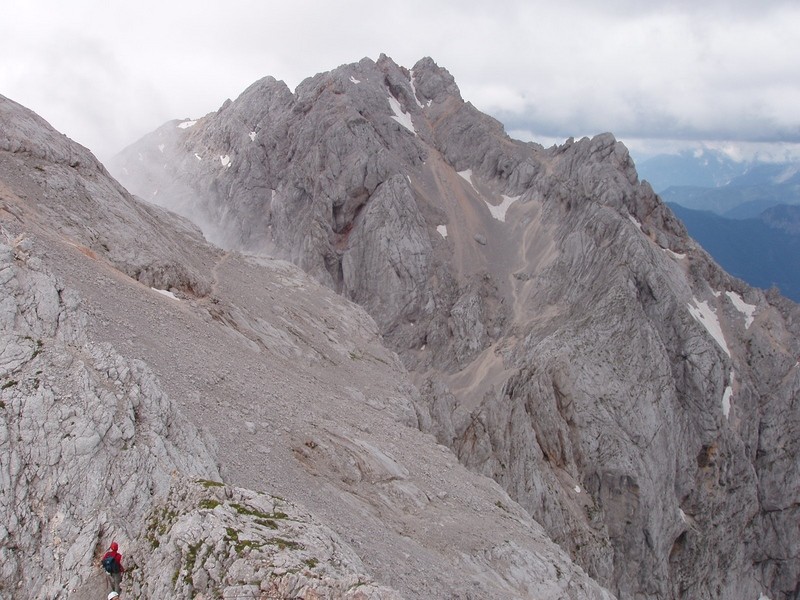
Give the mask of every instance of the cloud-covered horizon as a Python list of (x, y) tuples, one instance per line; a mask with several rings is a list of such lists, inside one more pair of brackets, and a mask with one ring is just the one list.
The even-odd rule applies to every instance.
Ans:
[(142, 1), (120, 5), (90, 0), (26, 2), (11, 0), (0, 30), (9, 52), (0, 57), (0, 93), (36, 111), (64, 133), (93, 150), (103, 160), (170, 119), (200, 116), (214, 110), (262, 76), (273, 75), (293, 88), (308, 76), (383, 53), (409, 68), (422, 56), (430, 56), (453, 74), (466, 100), (502, 121), (509, 131), (560, 139), (611, 131), (622, 140), (664, 141), (664, 148), (681, 141), (688, 145), (733, 143), (800, 146), (800, 78), (795, 62), (800, 53), (800, 5), (790, 1), (732, 1), (639, 3), (632, 0), (551, 2), (514, 0), (500, 5), (483, 1), (414, 1), (394, 5), (357, 0), (341, 3), (300, 0), (289, 3), (230, 1), (223, 3)]

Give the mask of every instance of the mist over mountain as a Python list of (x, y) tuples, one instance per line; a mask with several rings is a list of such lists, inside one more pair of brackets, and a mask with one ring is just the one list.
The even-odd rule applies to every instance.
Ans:
[(21, 107), (2, 98), (0, 142), (2, 329), (2, 483), (7, 535), (0, 539), (5, 588), (21, 598), (88, 596), (103, 589), (97, 556), (113, 536), (136, 564), (123, 589), (137, 597), (524, 598), (732, 598), (785, 600), (796, 597), (800, 578), (800, 479), (797, 399), (800, 394), (800, 307), (779, 294), (750, 287), (718, 266), (638, 175), (626, 148), (609, 133), (548, 148), (509, 139), (501, 124), (465, 102), (452, 75), (427, 57), (408, 69), (381, 55), (310, 77), (294, 90), (267, 76), (204, 118), (171, 121), (121, 152), (110, 165), (132, 196), (90, 155)]
[(737, 162), (720, 152), (710, 150), (683, 151), (677, 154), (660, 154), (638, 162), (637, 170), (641, 179), (648, 181), (657, 193), (662, 194), (670, 187), (715, 188), (726, 185), (749, 169), (749, 163), (742, 161)]

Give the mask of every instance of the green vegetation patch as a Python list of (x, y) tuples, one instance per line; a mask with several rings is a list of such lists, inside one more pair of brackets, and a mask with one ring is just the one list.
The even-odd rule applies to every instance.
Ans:
[(15, 380), (8, 380), (8, 381), (4, 383), (0, 389), (4, 390), (16, 385), (19, 383)]
[(277, 537), (273, 537), (268, 540), (267, 543), (277, 546), (280, 550), (288, 549), (295, 550), (301, 549), (304, 547), (300, 544), (292, 541)]
[(256, 548), (260, 548), (265, 544), (252, 540), (240, 540), (234, 547), (237, 554), (240, 554), (247, 548), (251, 549)]
[(226, 534), (223, 541), (234, 544), (234, 548), (237, 554), (241, 554), (245, 549), (260, 548), (265, 544), (263, 543), (252, 540), (239, 539), (240, 532), (232, 527), (226, 527)]
[(262, 526), (272, 529), (277, 529), (278, 527), (274, 520), (270, 519), (255, 519), (255, 523)]
[(35, 358), (39, 354), (41, 353), (43, 347), (43, 343), (41, 339), (34, 340), (31, 336), (26, 336), (23, 338), (35, 343), (34, 353), (31, 355), (31, 359)]
[(163, 508), (154, 510), (147, 524), (145, 539), (150, 542), (152, 549), (159, 548), (160, 543), (159, 539), (168, 533), (175, 522), (178, 516), (176, 512), (166, 507), (161, 507)]
[(269, 518), (268, 514), (237, 503), (231, 503), (231, 506), (235, 509), (237, 513), (244, 515), (253, 516), (265, 519)]
[(216, 487), (224, 487), (224, 483), (211, 480), (199, 479), (195, 482), (207, 488)]
[(238, 531), (231, 527), (226, 527), (226, 535), (224, 539), (225, 541), (229, 541), (238, 542), (239, 538), (238, 535)]
[(198, 553), (203, 544), (202, 539), (195, 544), (190, 544), (186, 556), (185, 570), (188, 572), (184, 578), (184, 582), (188, 584), (193, 585), (192, 573), (194, 569)]
[(288, 519), (288, 514), (276, 510), (271, 513), (266, 513), (238, 503), (231, 503), (231, 505), (239, 514), (256, 517), (259, 519), (265, 520)]
[(202, 509), (208, 509), (212, 510), (221, 504), (218, 500), (214, 499), (204, 499), (200, 501), (199, 506)]

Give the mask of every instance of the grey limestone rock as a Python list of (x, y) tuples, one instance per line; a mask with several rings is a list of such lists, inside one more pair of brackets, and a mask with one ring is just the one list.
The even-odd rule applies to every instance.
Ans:
[[(414, 200), (412, 192), (405, 178), (398, 176), (386, 181), (371, 198), (368, 206), (360, 217), (358, 225), (350, 235), (348, 249), (342, 259), (344, 294), (364, 307), (381, 322), (391, 326), (392, 321), (415, 321), (423, 315), (426, 307), (432, 300), (426, 286), (419, 284), (427, 281), (431, 257), (431, 247), (424, 220)], [(362, 273), (376, 273), (375, 277), (364, 278)]]

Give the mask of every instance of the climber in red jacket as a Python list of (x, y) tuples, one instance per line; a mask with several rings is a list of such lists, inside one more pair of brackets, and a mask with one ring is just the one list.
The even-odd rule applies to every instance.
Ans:
[(106, 552), (101, 560), (101, 563), (106, 572), (111, 584), (112, 591), (119, 593), (122, 574), (125, 570), (122, 564), (122, 557), (118, 550), (118, 543), (112, 542), (108, 551)]

